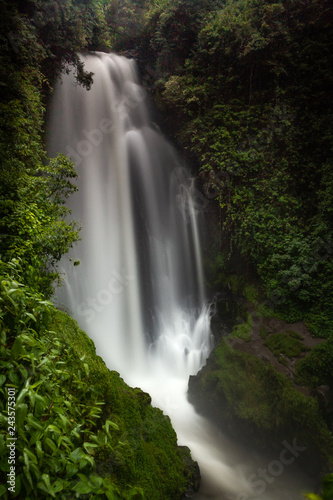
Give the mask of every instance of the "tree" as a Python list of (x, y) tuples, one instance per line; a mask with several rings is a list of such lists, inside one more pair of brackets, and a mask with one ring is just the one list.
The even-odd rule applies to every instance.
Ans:
[(57, 277), (56, 264), (78, 238), (78, 224), (73, 221), (68, 221), (67, 217), (70, 212), (64, 205), (65, 200), (77, 189), (70, 179), (75, 179), (77, 175), (72, 164), (66, 157), (60, 155), (55, 159), (51, 160), (47, 167), (41, 166), (36, 170), (21, 176), (17, 192), (17, 197), (9, 213), (2, 218), (2, 259), (8, 262), (15, 258), (19, 260), (23, 271), (26, 285), (48, 296), (52, 293), (52, 283)]

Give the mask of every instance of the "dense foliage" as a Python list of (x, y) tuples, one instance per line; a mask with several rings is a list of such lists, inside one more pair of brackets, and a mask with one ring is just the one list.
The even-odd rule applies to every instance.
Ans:
[[(71, 57), (63, 53), (57, 55), (56, 44), (42, 40), (47, 25), (56, 37), (55, 27), (48, 24), (46, 13), (51, 18), (51, 12), (47, 11), (47, 3), (42, 9), (41, 2), (2, 2), (2, 13), (0, 23), (1, 46), (0, 59), (0, 79), (1, 83), (0, 118), (1, 137), (0, 144), (0, 235), (0, 255), (4, 261), (9, 262), (13, 257), (21, 259), (21, 264), (25, 271), (24, 282), (50, 296), (52, 282), (55, 277), (54, 265), (78, 237), (75, 224), (71, 222), (64, 222), (67, 211), (63, 206), (64, 201), (75, 188), (68, 180), (75, 178), (76, 174), (71, 163), (65, 158), (61, 156), (47, 164), (42, 140), (44, 113), (42, 90), (49, 82), (41, 70), (48, 65), (48, 58), (53, 61), (54, 79), (57, 73), (56, 68), (72, 63), (76, 64), (75, 54)], [(90, 76), (84, 75), (82, 67), (75, 65), (83, 83)], [(68, 40), (67, 54), (78, 46)], [(44, 21), (39, 20), (41, 11), (45, 13)], [(63, 32), (63, 41), (68, 33)]]
[(57, 276), (56, 264), (78, 238), (78, 226), (68, 218), (68, 211), (64, 206), (65, 199), (77, 189), (71, 182), (76, 176), (73, 165), (62, 155), (50, 161), (45, 154), (43, 140), (46, 102), (53, 84), (62, 72), (74, 71), (78, 83), (90, 89), (94, 76), (86, 71), (78, 55), (79, 51), (110, 48), (111, 42), (119, 38), (111, 21), (115, 18), (119, 8), (118, 2), (67, 0), (56, 2), (48, 0), (1, 0), (0, 37), (0, 214), (0, 258), (9, 263), (13, 257), (19, 258), (24, 271), (23, 282), (48, 296), (52, 295), (52, 284)]
[[(7, 477), (12, 463), (15, 470), (15, 497), (27, 499), (40, 498), (82, 498), (86, 495), (95, 499), (180, 498), (185, 491), (187, 482), (183, 470), (188, 451), (177, 448), (177, 438), (168, 418), (150, 404), (150, 396), (139, 389), (132, 389), (124, 383), (116, 372), (110, 372), (100, 358), (96, 356), (93, 343), (68, 316), (58, 311), (40, 295), (11, 278), (13, 266), (20, 275), (20, 265), (15, 261), (8, 265), (0, 265), (0, 352), (0, 466), (1, 476), (6, 479), (0, 487), (0, 496), (4, 498), (13, 497), (7, 490)], [(15, 451), (10, 456), (13, 461), (9, 462), (8, 444), (14, 443), (9, 439), (12, 431), (15, 436)], [(15, 393), (15, 410), (8, 404)]]
[(150, 10), (149, 21), (142, 36), (140, 57), (147, 70), (146, 82), (153, 84), (157, 99), (169, 117), (169, 127), (192, 161), (197, 164), (204, 193), (208, 200), (215, 199), (221, 207), (223, 232), (222, 240), (230, 242), (229, 248), (222, 247), (226, 259), (237, 248), (253, 263), (262, 280), (273, 307), (292, 321), (304, 318), (315, 333), (328, 335), (332, 330), (333, 291), (332, 244), (333, 229), (332, 224), (333, 197), (332, 182), (332, 102), (329, 91), (333, 83), (331, 58), (333, 37), (332, 8), (330, 2), (280, 0), (275, 2), (247, 0), (220, 2), (198, 1), (193, 5), (186, 1), (168, 0)]

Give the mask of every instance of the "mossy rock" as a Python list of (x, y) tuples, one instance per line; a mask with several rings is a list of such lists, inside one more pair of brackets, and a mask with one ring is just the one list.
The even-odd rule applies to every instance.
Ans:
[(251, 339), (252, 327), (252, 317), (250, 313), (247, 313), (247, 318), (246, 322), (239, 324), (238, 324), (233, 327), (231, 335), (228, 337), (233, 338), (240, 338), (248, 343)]
[(274, 355), (278, 358), (284, 355), (289, 358), (293, 358), (298, 357), (304, 352), (308, 351), (310, 349), (301, 342), (302, 337), (295, 332), (291, 331), (287, 331), (282, 333), (273, 333), (265, 340), (264, 345), (270, 349)]
[(266, 364), (255, 356), (232, 349), (226, 342), (222, 341), (220, 345), (213, 351), (206, 366), (195, 377), (190, 377), (189, 390), (189, 400), (194, 404), (198, 411), (212, 418), (221, 428), (239, 439), (261, 448), (279, 449), (283, 440), (295, 440), (307, 448), (304, 454), (304, 460), (313, 461), (316, 456), (317, 464), (326, 462), (333, 454), (333, 440), (319, 409), (317, 400), (313, 397), (308, 397), (294, 389), (290, 381), (270, 364)]

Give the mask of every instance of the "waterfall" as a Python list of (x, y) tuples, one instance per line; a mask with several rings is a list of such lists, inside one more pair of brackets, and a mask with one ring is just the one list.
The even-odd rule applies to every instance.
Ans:
[[(65, 304), (79, 324), (95, 342), (96, 348), (110, 369), (117, 370), (129, 385), (139, 386), (151, 394), (153, 402), (169, 415), (177, 432), (180, 444), (188, 445), (200, 466), (203, 478), (203, 489), (197, 498), (207, 498), (240, 500), (256, 498), (249, 477), (256, 459), (250, 454), (231, 443), (203, 418), (196, 414), (186, 398), (188, 376), (197, 373), (204, 363), (212, 347), (210, 327), (210, 310), (206, 300), (200, 241), (200, 206), (196, 205), (194, 183), (172, 146), (168, 143), (150, 117), (147, 93), (139, 86), (135, 61), (111, 54), (96, 53), (82, 56), (87, 70), (94, 72), (94, 83), (90, 92), (75, 84), (74, 75), (64, 75), (56, 87), (50, 108), (48, 151), (51, 157), (60, 152), (72, 158), (77, 168), (79, 190), (68, 203), (73, 218), (82, 222), (81, 240), (60, 265), (64, 283), (57, 293), (57, 304)], [(278, 487), (270, 485), (270, 493), (260, 495), (263, 500), (281, 499), (281, 481)], [(289, 482), (283, 498), (298, 499), (300, 487), (291, 490)], [(79, 259), (80, 266), (72, 265)]]

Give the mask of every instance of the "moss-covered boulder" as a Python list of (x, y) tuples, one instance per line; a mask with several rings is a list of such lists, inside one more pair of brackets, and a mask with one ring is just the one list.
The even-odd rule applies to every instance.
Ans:
[(333, 440), (319, 409), (317, 399), (302, 394), (293, 388), (291, 381), (269, 364), (253, 355), (235, 350), (223, 340), (212, 353), (205, 367), (196, 375), (189, 378), (189, 400), (194, 404), (198, 411), (212, 418), (223, 430), (244, 441), (262, 448), (280, 449), (283, 441), (296, 442), (301, 446), (306, 448), (302, 453), (302, 460), (319, 466), (328, 461), (333, 455)]

